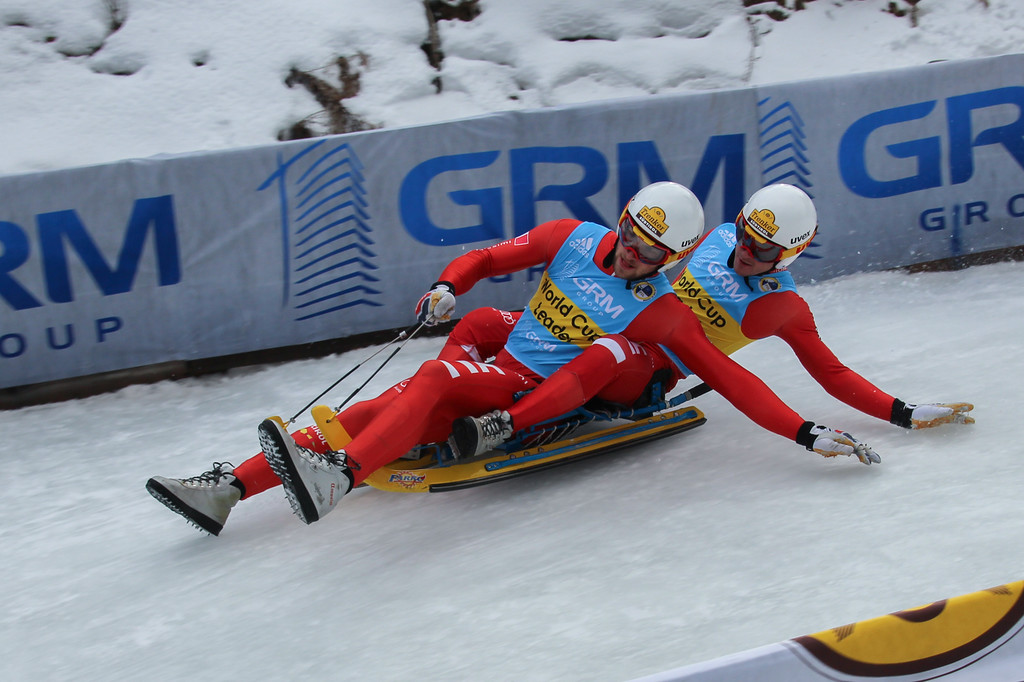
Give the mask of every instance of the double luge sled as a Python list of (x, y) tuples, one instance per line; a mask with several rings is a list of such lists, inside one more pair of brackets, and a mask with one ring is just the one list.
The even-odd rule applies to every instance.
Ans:
[[(645, 407), (624, 409), (589, 406), (519, 432), (497, 449), (475, 457), (456, 459), (447, 443), (437, 443), (419, 446), (407, 455), (375, 471), (364, 481), (371, 487), (390, 492), (439, 492), (463, 489), (561, 465), (661, 438), (700, 426), (707, 420), (699, 408), (682, 405), (707, 390), (701, 385), (670, 399), (663, 399)], [(312, 416), (331, 447), (342, 449), (348, 437), (333, 418), (336, 413), (324, 404), (312, 408)]]

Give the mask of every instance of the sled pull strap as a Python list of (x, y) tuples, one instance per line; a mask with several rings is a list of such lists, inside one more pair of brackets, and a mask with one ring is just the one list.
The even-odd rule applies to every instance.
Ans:
[[(287, 421), (288, 424), (294, 423), (300, 415), (312, 406), (320, 399), (363, 365), (392, 345), (400, 341), (409, 339), (417, 333), (425, 325), (422, 323), (418, 323), (401, 332), (393, 339), (379, 348), (373, 353), (355, 365), (347, 372), (309, 402)], [(381, 365), (381, 369), (391, 358), (390, 357)]]
[(377, 368), (362, 384), (349, 394), (345, 401), (335, 408), (335, 412), (340, 412), (350, 400), (362, 390), (390, 361), (427, 323), (423, 322), (415, 326), (410, 333), (403, 332), (404, 339)]

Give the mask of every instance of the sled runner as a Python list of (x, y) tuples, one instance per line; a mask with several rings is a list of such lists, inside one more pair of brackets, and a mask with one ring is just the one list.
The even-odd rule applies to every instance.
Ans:
[[(512, 439), (497, 449), (475, 457), (456, 459), (446, 442), (419, 446), (408, 455), (379, 469), (365, 480), (368, 485), (381, 490), (395, 492), (439, 492), (463, 489), (565, 464), (667, 436), (700, 426), (707, 420), (699, 409), (682, 404), (705, 391), (696, 389), (638, 409), (585, 407), (551, 421), (514, 433)], [(312, 416), (332, 449), (341, 449), (350, 439), (338, 422), (333, 419), (334, 411), (323, 404), (312, 409)]]

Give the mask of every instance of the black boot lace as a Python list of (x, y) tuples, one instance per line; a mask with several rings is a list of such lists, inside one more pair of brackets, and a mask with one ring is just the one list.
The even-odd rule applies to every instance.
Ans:
[(298, 449), (306, 453), (307, 457), (313, 461), (322, 465), (327, 465), (346, 468), (357, 471), (361, 469), (359, 463), (354, 460), (343, 450), (329, 450), (323, 453), (320, 453), (300, 445), (296, 445)]
[[(206, 485), (214, 486), (225, 476), (231, 473), (234, 467), (230, 462), (213, 462), (212, 469), (195, 476), (181, 480), (182, 485), (189, 485), (198, 487)], [(229, 467), (228, 471), (223, 470), (224, 467)]]
[(509, 430), (508, 426), (502, 418), (500, 414), (486, 415), (481, 422), (481, 430), (484, 438), (491, 439), (502, 439), (505, 432)]

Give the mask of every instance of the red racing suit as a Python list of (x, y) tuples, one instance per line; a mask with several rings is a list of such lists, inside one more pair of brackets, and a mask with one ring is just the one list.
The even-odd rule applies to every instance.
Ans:
[[(492, 364), (442, 359), (427, 361), (413, 377), (390, 389), (376, 399), (353, 406), (337, 416), (353, 439), (345, 449), (351, 462), (356, 486), (378, 467), (395, 460), (417, 444), (446, 439), (453, 419), (512, 407), (516, 394), (537, 385), (540, 378), (502, 349)], [(694, 313), (674, 295), (664, 295), (651, 299), (620, 333), (633, 342), (668, 348), (709, 385), (761, 426), (793, 441), (806, 421), (781, 401), (763, 382), (711, 345)], [(465, 293), (482, 278), (509, 274), (537, 265), (549, 266), (581, 221), (558, 220), (542, 224), (518, 238), (459, 256), (442, 273), (439, 280), (451, 283), (457, 296)], [(612, 257), (618, 238), (610, 229), (594, 248), (593, 262), (601, 270), (604, 289), (628, 284), (613, 276)], [(254, 493), (244, 475), (262, 479), (261, 489), (273, 484), (255, 457), (234, 471), (250, 495)], [(293, 435), (305, 445), (322, 451), (325, 446), (315, 429), (305, 429)], [(578, 395), (557, 390), (557, 383), (544, 393), (573, 407)], [(463, 352), (457, 345), (449, 344), (445, 351), (455, 357)], [(556, 416), (565, 411), (549, 403), (544, 407)], [(545, 385), (562, 373), (559, 369)]]
[(726, 223), (707, 233), (674, 284), (677, 294), (696, 314), (712, 343), (728, 354), (756, 340), (776, 336), (789, 345), (807, 372), (832, 396), (865, 413), (888, 421), (891, 417), (895, 399), (843, 364), (821, 340), (810, 307), (797, 292), (790, 273), (783, 269), (743, 278), (732, 269), (735, 249), (735, 224)]
[[(896, 399), (842, 363), (821, 339), (810, 308), (796, 290), (787, 272), (777, 270), (743, 279), (732, 270), (734, 241), (721, 243), (711, 231), (706, 236), (674, 283), (678, 297), (694, 312), (712, 344), (729, 354), (752, 341), (775, 336), (789, 345), (807, 372), (831, 395), (862, 412), (889, 422), (892, 416)], [(656, 372), (672, 376), (665, 384), (666, 391), (680, 378), (690, 373), (673, 362), (659, 345), (635, 344), (619, 339), (622, 350), (614, 360), (599, 348), (592, 348), (545, 381), (545, 386), (557, 383), (561, 394), (576, 396), (575, 405), (559, 404), (558, 409), (570, 410), (598, 395), (601, 385), (608, 381), (620, 389), (617, 396), (599, 395), (615, 403), (630, 405), (640, 397)], [(519, 314), (483, 308), (466, 315), (450, 334), (450, 341), (483, 359), (498, 353), (503, 342), (500, 332), (509, 333)], [(518, 428), (555, 416), (545, 409), (549, 392), (541, 388), (508, 410)], [(729, 305), (728, 296), (738, 299), (753, 298), (744, 305)], [(727, 235), (734, 234), (734, 225), (718, 227)]]

